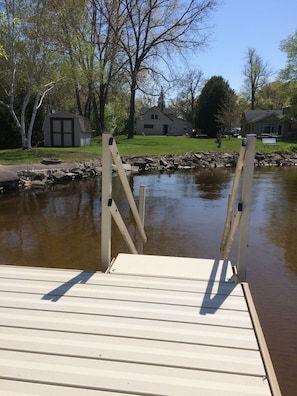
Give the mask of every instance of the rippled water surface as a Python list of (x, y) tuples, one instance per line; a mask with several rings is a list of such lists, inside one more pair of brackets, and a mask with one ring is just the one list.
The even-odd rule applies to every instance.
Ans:
[[(297, 169), (264, 169), (255, 171), (250, 233), (248, 279), (281, 388), (284, 396), (297, 396), (297, 208)], [(0, 196), (0, 229), (1, 241), (0, 264), (10, 264), (83, 269), (92, 270), (100, 269), (101, 213), (100, 178), (58, 186), (47, 192), (42, 191), (9, 193)], [(180, 256), (214, 258), (219, 257), (219, 249), (226, 213), (228, 193), (232, 190), (233, 173), (229, 170), (203, 171), (185, 173), (136, 175), (128, 177), (137, 200), (140, 185), (147, 185), (146, 214), (145, 225), (148, 241), (144, 248), (144, 253)], [(123, 195), (118, 179), (114, 177), (114, 198), (133, 236), (135, 231), (127, 203), (122, 199)], [(128, 251), (117, 230), (113, 229), (112, 247), (113, 255)], [(230, 259), (236, 263), (237, 252), (233, 246)]]

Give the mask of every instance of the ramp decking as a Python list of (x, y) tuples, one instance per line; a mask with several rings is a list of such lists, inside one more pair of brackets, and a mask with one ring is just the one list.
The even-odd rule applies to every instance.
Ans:
[(53, 395), (57, 396), (126, 395), (218, 395), (222, 396), (259, 395), (263, 396), (272, 394), (242, 285), (233, 282), (230, 264), (222, 261), (197, 259), (120, 254), (107, 273), (8, 266), (0, 266), (0, 395)]

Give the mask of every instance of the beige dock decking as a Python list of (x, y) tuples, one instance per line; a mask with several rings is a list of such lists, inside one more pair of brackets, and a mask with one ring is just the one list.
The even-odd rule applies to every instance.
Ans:
[(0, 266), (0, 395), (52, 395), (56, 396), (123, 395), (182, 395), (209, 396), (272, 395), (270, 389), (247, 305), (241, 284), (233, 284), (231, 265), (221, 261), (171, 257), (120, 254), (110, 268), (110, 273), (106, 273), (8, 266)]

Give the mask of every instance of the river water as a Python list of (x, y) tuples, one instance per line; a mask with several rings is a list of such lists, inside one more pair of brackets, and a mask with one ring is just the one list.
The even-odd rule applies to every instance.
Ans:
[[(285, 168), (255, 169), (254, 178), (247, 277), (280, 385), (283, 396), (296, 396), (297, 392), (297, 169)], [(0, 231), (1, 241), (0, 264), (8, 264), (82, 269), (89, 270), (100, 269), (100, 217), (101, 211), (100, 188), (100, 177), (56, 186), (51, 191), (25, 191), (0, 195)], [(234, 175), (233, 170), (210, 170), (166, 174), (130, 175), (129, 180), (137, 201), (140, 185), (146, 185), (146, 212), (145, 225), (148, 241), (142, 253), (190, 257), (217, 258), (225, 219), (228, 194), (231, 190)], [(115, 200), (127, 224), (131, 234), (135, 236), (135, 227), (118, 179), (114, 177), (113, 190)], [(128, 252), (119, 232), (113, 226), (112, 251), (114, 257), (119, 252)], [(236, 263), (236, 241), (229, 258)]]

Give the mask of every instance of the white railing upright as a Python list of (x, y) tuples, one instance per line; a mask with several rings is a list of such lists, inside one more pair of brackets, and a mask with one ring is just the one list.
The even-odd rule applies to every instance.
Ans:
[[(220, 249), (224, 260), (228, 259), (231, 248), (236, 232), (239, 226), (238, 253), (237, 264), (234, 266), (236, 274), (241, 282), (245, 281), (246, 277), (247, 258), (249, 234), (252, 190), (253, 179), (256, 138), (254, 135), (249, 135), (242, 140), (242, 146), (239, 155), (235, 172), (235, 176), (231, 193), (229, 196), (226, 220)], [(234, 205), (237, 192), (239, 186), (240, 178), (242, 181), (240, 194), (236, 209), (234, 212)], [(234, 213), (234, 219), (231, 218)]]
[(250, 217), (252, 198), (252, 190), (255, 161), (256, 135), (247, 135), (247, 148), (244, 162), (243, 171), (242, 184), (241, 197), (242, 207), (243, 207), (240, 225), (239, 229), (238, 252), (237, 266), (238, 276), (239, 280), (242, 282), (246, 280), (247, 265), (248, 253), (249, 237), (250, 225)]
[(101, 268), (104, 273), (111, 261), (111, 220), (112, 222), (111, 214), (108, 208), (108, 203), (112, 196), (112, 159), (110, 151), (108, 149), (108, 141), (110, 137), (110, 134), (103, 133), (102, 138), (102, 171), (101, 194), (101, 259)]
[(118, 227), (131, 253), (137, 254), (138, 252), (123, 220), (112, 196), (112, 164), (114, 162), (132, 213), (137, 226), (137, 228), (143, 242), (147, 242), (147, 238), (144, 229), (145, 188), (141, 185), (140, 192), (139, 210), (137, 209), (131, 189), (128, 181), (127, 176), (120, 157), (115, 140), (111, 133), (103, 133), (102, 138), (102, 189), (101, 193), (102, 197), (101, 207), (102, 205), (101, 222), (101, 269), (104, 273), (111, 262), (111, 223), (113, 219)]

